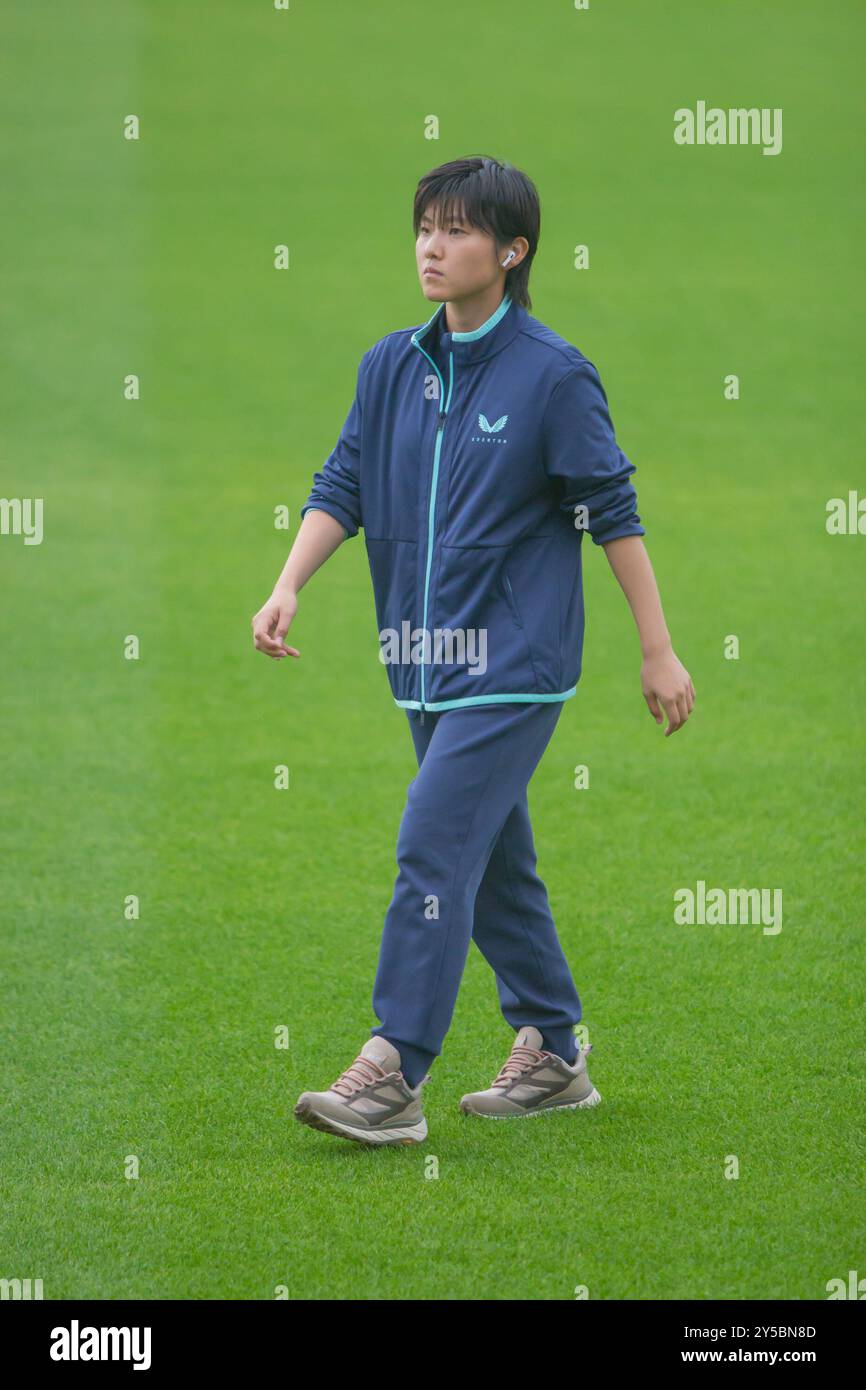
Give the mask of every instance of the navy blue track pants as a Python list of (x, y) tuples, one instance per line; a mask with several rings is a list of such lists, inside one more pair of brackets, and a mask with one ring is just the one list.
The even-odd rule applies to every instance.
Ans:
[(495, 973), (502, 1015), (515, 1030), (531, 1024), (542, 1032), (543, 1046), (571, 1062), (578, 1052), (572, 1026), (581, 1020), (580, 999), (555, 929), (544, 882), (538, 876), (526, 788), (555, 729), (562, 701), (464, 707), (440, 712), (406, 710), (420, 770), (410, 784), (397, 840), (397, 879), (385, 919), (372, 1007), (380, 1023), (370, 1034), (384, 1036), (400, 1051), (403, 1074), (414, 1087), (440, 1053), (452, 1016), (472, 938)]

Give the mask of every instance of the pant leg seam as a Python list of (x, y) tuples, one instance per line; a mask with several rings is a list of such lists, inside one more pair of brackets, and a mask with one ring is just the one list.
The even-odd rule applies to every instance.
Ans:
[[(454, 900), (454, 887), (460, 865), (471, 831), (489, 785), (507, 749), (503, 748), (492, 767), (467, 829), (461, 848), (457, 857), (450, 889), (452, 908), (449, 924), (440, 951), (440, 959), (430, 1005), (425, 1021), (425, 1026), (421, 1032), (425, 1039), (432, 1015), (444, 963), (447, 953), (447, 946), (453, 926), (454, 918), (453, 904)], [(471, 921), (470, 923), (470, 943), (471, 941)]]
[[(542, 960), (539, 956), (531, 933), (528, 929), (525, 916), (519, 905), (518, 897), (515, 891), (507, 851), (503, 842), (502, 851), (506, 874), (506, 879), (512, 900), (517, 907), (516, 914), (537, 964), (541, 978), (544, 983), (549, 1003), (554, 1007), (553, 992), (550, 987), (550, 982)], [(551, 911), (551, 919), (556, 932), (556, 925)]]

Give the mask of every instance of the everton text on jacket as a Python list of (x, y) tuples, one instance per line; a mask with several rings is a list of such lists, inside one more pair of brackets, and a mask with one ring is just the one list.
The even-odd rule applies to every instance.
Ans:
[(301, 515), (316, 507), (337, 518), (351, 538), (363, 527), (372, 580), (380, 644), (395, 702), (406, 708), (442, 710), (469, 705), (564, 700), (574, 695), (581, 670), (584, 623), (581, 552), (584, 529), (596, 544), (645, 531), (636, 512), (636, 493), (629, 479), (635, 468), (617, 446), (606, 395), (595, 366), (576, 348), (506, 296), (488, 320), (472, 333), (447, 332), (444, 302), (424, 325), (392, 332), (370, 347), (359, 364), (355, 397), (336, 446), (315, 478)]

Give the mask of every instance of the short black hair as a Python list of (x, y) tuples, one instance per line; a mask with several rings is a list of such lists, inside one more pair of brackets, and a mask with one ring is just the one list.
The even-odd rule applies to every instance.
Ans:
[(530, 310), (532, 306), (528, 288), (529, 273), (538, 243), (540, 231), (540, 205), (537, 191), (531, 179), (514, 166), (486, 156), (459, 158), (438, 166), (422, 177), (416, 189), (413, 212), (414, 233), (417, 240), (421, 219), (432, 205), (437, 207), (442, 226), (456, 215), (472, 226), (478, 226), (492, 235), (500, 247), (516, 236), (526, 237), (528, 250), (518, 266), (506, 272), (505, 289), (513, 301)]

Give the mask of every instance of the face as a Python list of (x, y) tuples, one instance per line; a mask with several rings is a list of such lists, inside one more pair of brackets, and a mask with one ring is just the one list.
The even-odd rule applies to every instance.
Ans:
[[(468, 225), (456, 210), (447, 225), (439, 225), (439, 208), (428, 208), (420, 221), (416, 247), (416, 262), (422, 290), (429, 301), (454, 301), (483, 292), (496, 283), (500, 270), (494, 238), (482, 229)], [(426, 274), (429, 266), (439, 274)]]

